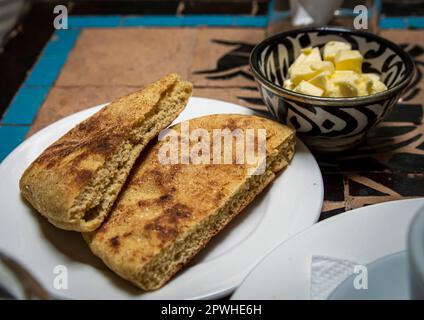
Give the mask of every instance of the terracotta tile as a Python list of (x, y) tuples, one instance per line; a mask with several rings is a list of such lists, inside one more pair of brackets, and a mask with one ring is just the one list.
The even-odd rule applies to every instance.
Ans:
[(141, 87), (117, 86), (106, 86), (102, 87), (86, 86), (84, 87), (55, 87), (50, 91), (48, 96), (38, 112), (34, 122), (27, 136), (29, 136), (48, 125), (62, 118), (79, 111), (107, 102), (136, 90)]
[(250, 73), (248, 63), (249, 54), (255, 45), (265, 37), (265, 29), (239, 28), (209, 28), (199, 30), (198, 39), (194, 51), (193, 63), (191, 69), (190, 80), (194, 82), (196, 86), (219, 86), (221, 87), (254, 85)]
[(403, 43), (419, 43), (417, 44), (423, 43), (424, 39), (424, 35), (422, 31), (418, 30), (383, 30), (380, 32), (380, 36), (385, 37), (394, 42), (398, 44)]
[(90, 85), (145, 85), (170, 72), (178, 72), (182, 77), (187, 78), (193, 54), (193, 50), (198, 30), (193, 28), (188, 29), (178, 28), (118, 28), (114, 29), (85, 29), (80, 36), (65, 65), (56, 83), (61, 86)]
[(225, 89), (223, 88), (196, 88), (195, 86), (194, 90), (193, 95), (198, 97), (202, 97), (221, 100), (229, 102), (259, 110), (267, 110), (261, 99), (258, 91), (254, 89), (234, 88)]

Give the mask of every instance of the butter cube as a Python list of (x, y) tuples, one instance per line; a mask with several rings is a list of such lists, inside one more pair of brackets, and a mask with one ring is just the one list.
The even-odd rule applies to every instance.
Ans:
[(380, 81), (380, 76), (378, 74), (372, 73), (363, 73), (363, 76), (370, 79), (370, 80), (375, 81)]
[(316, 96), (322, 96), (324, 92), (325, 91), (320, 88), (315, 86), (306, 81), (301, 81), (294, 89), (294, 91), (299, 93)]
[(357, 73), (351, 70), (335, 70), (331, 77), (334, 82), (351, 81), (355, 81), (360, 79), (360, 75)]
[(311, 63), (311, 68), (312, 70), (321, 72), (322, 71), (329, 71), (331, 74), (334, 70), (334, 66), (331, 62), (327, 61), (315, 61)]
[(345, 82), (340, 82), (338, 85), (341, 93), (343, 97), (353, 97), (358, 96), (358, 88), (354, 81), (347, 81)]
[(343, 97), (343, 96), (340, 90), (340, 87), (330, 80), (326, 82), (325, 96), (328, 97)]
[(356, 81), (357, 89), (357, 96), (364, 96), (369, 95), (369, 89), (371, 84), (372, 86), (372, 81), (370, 80), (366, 77), (360, 77), (359, 80)]
[(302, 62), (308, 62), (306, 63), (313, 62), (322, 61), (321, 55), (319, 50), (318, 47), (313, 48), (309, 47), (310, 48), (302, 49), (302, 52), (305, 56), (305, 60)]
[(387, 88), (385, 84), (381, 81), (379, 75), (371, 73), (366, 73), (362, 75), (362, 76), (364, 83), (366, 83), (368, 94), (373, 94), (387, 90)]
[(298, 85), (302, 81), (307, 81), (311, 79), (323, 71), (327, 70), (327, 71), (331, 72), (335, 69), (332, 63), (327, 61), (315, 61), (308, 63), (307, 62), (297, 65), (293, 66), (293, 67), (290, 71), (290, 76), (292, 81), (294, 85)]
[(297, 58), (289, 68), (289, 75), (291, 78), (291, 73), (293, 69), (302, 65), (306, 65), (311, 63), (314, 62), (322, 61), (320, 53), (318, 48), (314, 48), (308, 47), (309, 48), (302, 49), (302, 51), (298, 58)]
[(323, 56), (324, 60), (333, 62), (334, 64), (334, 59), (337, 53), (342, 50), (351, 50), (351, 44), (349, 43), (337, 41), (329, 41), (324, 47), (323, 52)]
[(385, 84), (381, 81), (377, 80), (376, 81), (372, 81), (372, 84), (370, 88), (369, 89), (369, 94), (373, 94), (381, 92), (387, 90), (387, 88)]
[(284, 80), (284, 82), (283, 87), (287, 89), (292, 90), (294, 89), (294, 85), (292, 81), (290, 80), (292, 79), (288, 79)]
[(363, 58), (361, 54), (358, 50), (351, 50), (351, 46), (349, 43), (337, 41), (330, 41), (323, 47), (323, 61), (318, 47), (313, 48), (309, 47), (302, 49), (300, 55), (289, 68), (288, 73), (288, 78), (284, 80), (283, 87), (290, 90), (304, 94), (317, 96), (336, 97), (349, 97), (362, 96), (377, 93), (388, 89), (380, 79), (379, 75), (371, 73), (366, 73), (362, 74), (362, 68)]
[(362, 66), (363, 58), (359, 51), (357, 50), (340, 50), (342, 51), (338, 51), (334, 59), (335, 65), (336, 70), (350, 70), (354, 71), (358, 73), (362, 73)]
[(310, 83), (324, 90), (326, 89), (327, 85), (327, 83), (331, 75), (331, 72), (327, 70), (324, 70), (309, 80), (309, 84)]
[(318, 71), (312, 69), (310, 64), (301, 64), (293, 67), (290, 71), (290, 76), (293, 83), (296, 87), (301, 81), (306, 81), (310, 79), (315, 76), (318, 72)]
[(309, 47), (301, 49), (301, 52), (305, 54), (306, 55), (310, 55), (308, 54), (312, 53), (313, 49), (312, 47)]
[(330, 92), (332, 91), (339, 96), (345, 97), (349, 97), (358, 96), (359, 92), (361, 91), (360, 86), (360, 80), (361, 78), (359, 74), (350, 70), (336, 70), (333, 74), (329, 81), (332, 85), (330, 91), (330, 87), (325, 91)]

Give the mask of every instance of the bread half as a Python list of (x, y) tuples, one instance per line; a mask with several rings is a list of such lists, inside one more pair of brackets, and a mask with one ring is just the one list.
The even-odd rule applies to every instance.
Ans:
[(192, 90), (192, 85), (188, 82), (181, 81), (178, 75), (170, 74), (143, 89), (114, 101), (75, 127), (45, 150), (26, 170), (20, 180), (20, 188), (24, 198), (53, 224), (59, 228), (78, 231), (92, 231), (99, 227), (109, 212), (135, 161), (148, 142), (173, 121), (185, 107)]
[[(232, 163), (222, 164), (207, 163), (199, 164), (164, 164), (160, 159), (160, 151), (169, 140), (158, 141), (151, 149), (146, 149), (134, 167), (132, 172), (110, 215), (101, 227), (94, 232), (83, 234), (94, 254), (101, 258), (110, 269), (144, 290), (152, 290), (161, 287), (220, 231), (276, 177), (276, 173), (286, 167), (293, 157), (295, 145), (295, 134), (293, 130), (274, 121), (260, 117), (231, 114), (233, 115), (213, 115), (189, 120), (189, 132), (199, 128), (207, 130), (212, 137), (214, 129), (245, 129), (266, 129), (266, 163), (262, 174), (252, 175), (248, 170), (253, 165)], [(180, 124), (172, 128), (182, 136)], [(196, 143), (190, 140), (190, 145)]]

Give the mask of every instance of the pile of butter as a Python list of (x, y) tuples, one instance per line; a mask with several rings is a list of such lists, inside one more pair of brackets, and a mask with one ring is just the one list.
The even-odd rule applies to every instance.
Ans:
[(367, 73), (362, 73), (362, 68), (363, 58), (361, 54), (358, 50), (351, 50), (351, 44), (337, 41), (330, 41), (323, 47), (323, 60), (318, 47), (310, 47), (303, 49), (300, 55), (289, 68), (288, 73), (289, 79), (284, 81), (284, 88), (300, 93), (310, 95), (328, 97), (352, 97), (369, 95), (388, 90), (377, 74)]

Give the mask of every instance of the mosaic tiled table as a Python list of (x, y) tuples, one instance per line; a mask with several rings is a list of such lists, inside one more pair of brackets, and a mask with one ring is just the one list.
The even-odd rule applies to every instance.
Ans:
[[(82, 20), (73, 20), (73, 29), (56, 31), (9, 107), (0, 124), (1, 158), (5, 157), (16, 144), (54, 121), (76, 112), (111, 100), (143, 86), (169, 72), (177, 72), (195, 84), (194, 95), (228, 101), (248, 107), (265, 110), (248, 67), (248, 55), (253, 46), (268, 34), (262, 22), (247, 21), (243, 24), (251, 27), (139, 27), (136, 20), (108, 19), (87, 23)], [(392, 113), (381, 125), (370, 133), (367, 141), (357, 149), (335, 156), (315, 154), (323, 174), (325, 187), (325, 199), (321, 219), (351, 209), (374, 203), (406, 198), (424, 196), (424, 142), (423, 103), (424, 35), (423, 31), (405, 31), (385, 30), (382, 35), (403, 46), (415, 59), (418, 71), (413, 84)], [(228, 21), (229, 25), (244, 25), (240, 22)]]

